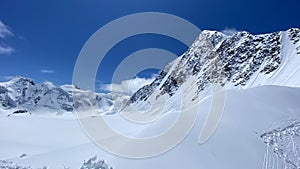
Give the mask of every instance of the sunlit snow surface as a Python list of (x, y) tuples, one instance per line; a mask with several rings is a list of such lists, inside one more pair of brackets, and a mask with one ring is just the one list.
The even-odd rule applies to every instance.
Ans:
[[(214, 169), (224, 168), (229, 169), (241, 169), (266, 168), (266, 162), (268, 169), (276, 168), (273, 159), (277, 159), (272, 146), (267, 149), (263, 139), (260, 135), (279, 128), (276, 124), (281, 123), (282, 128), (289, 126), (293, 120), (299, 120), (299, 115), (300, 107), (299, 103), (300, 95), (300, 89), (296, 88), (269, 86), (243, 90), (228, 90), (227, 95), (226, 104), (224, 114), (219, 127), (212, 137), (204, 144), (199, 144), (198, 140), (202, 125), (206, 118), (210, 106), (211, 98), (209, 97), (200, 102), (199, 113), (194, 127), (187, 137), (178, 146), (166, 153), (156, 157), (152, 158), (137, 160), (118, 157), (104, 151), (90, 141), (81, 128), (77, 119), (67, 117), (63, 118), (45, 117), (30, 115), (15, 115), (8, 117), (4, 115), (0, 115), (0, 156), (1, 160), (13, 161), (17, 165), (35, 168), (46, 166), (59, 169), (65, 166), (76, 169), (81, 167), (84, 160), (88, 159), (96, 155), (100, 159), (106, 160), (114, 169), (124, 168), (129, 169), (133, 169), (174, 168), (205, 169), (209, 168)], [(161, 119), (146, 128), (121, 128), (123, 132), (129, 129), (130, 134), (138, 137), (150, 134), (155, 133), (171, 121), (173, 121), (176, 114), (167, 114)], [(107, 115), (107, 120), (122, 125), (122, 121), (115, 120), (117, 115)], [(284, 144), (284, 151), (293, 155), (289, 145)], [(296, 164), (300, 164), (294, 156), (289, 157)], [(279, 163), (278, 168), (284, 169), (283, 163)], [(27, 154), (27, 156), (20, 158), (21, 154)], [(283, 158), (278, 157), (279, 161)], [(294, 139), (296, 142), (296, 133)], [(125, 147), (127, 143), (123, 143)], [(280, 145), (281, 141), (278, 139)]]

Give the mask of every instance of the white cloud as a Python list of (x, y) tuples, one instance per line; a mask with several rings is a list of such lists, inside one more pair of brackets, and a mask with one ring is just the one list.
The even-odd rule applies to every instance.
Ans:
[(135, 77), (137, 78), (122, 81), (120, 84), (113, 83), (111, 84), (105, 84), (100, 86), (100, 90), (108, 91), (113, 92), (125, 94), (130, 95), (134, 94), (136, 91), (145, 85), (149, 84), (155, 79), (154, 77), (150, 78), (141, 78)]
[(232, 35), (240, 31), (238, 31), (238, 30), (234, 28), (230, 28), (226, 27), (225, 29), (220, 32), (224, 33), (226, 35)]
[(3, 76), (2, 79), (8, 81), (16, 77), (17, 76)]
[(3, 39), (9, 36), (13, 36), (14, 35), (8, 26), (6, 25), (0, 20), (0, 38), (4, 38)]
[(12, 47), (11, 47), (2, 42), (1, 41), (0, 39), (0, 54), (9, 54), (15, 51), (14, 50)]
[(51, 87), (55, 87), (54, 83), (49, 81), (47, 81), (43, 82), (43, 83)]
[(52, 74), (56, 72), (53, 70), (48, 70), (44, 69), (40, 71), (40, 73), (47, 74)]
[(0, 19), (0, 54), (10, 54), (15, 51), (14, 50), (11, 46), (7, 45), (4, 41), (7, 37), (14, 36), (13, 32), (10, 29), (7, 25), (5, 25)]

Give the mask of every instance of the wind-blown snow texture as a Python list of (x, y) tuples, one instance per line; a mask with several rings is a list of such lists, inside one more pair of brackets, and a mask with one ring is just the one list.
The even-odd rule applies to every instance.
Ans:
[[(287, 168), (296, 168), (296, 169), (300, 168), (300, 155), (299, 157), (300, 149), (299, 151), (300, 143), (300, 122), (296, 121), (295, 121), (290, 124), (290, 125), (274, 129), (274, 130), (265, 133), (261, 135), (261, 137), (266, 145), (267, 145), (268, 151), (273, 151), (275, 154), (268, 153), (265, 159), (264, 167), (267, 169), (276, 166), (277, 168), (281, 168), (278, 166), (284, 166)], [(274, 155), (280, 158), (273, 158), (276, 160), (271, 161), (267, 159), (271, 159)]]

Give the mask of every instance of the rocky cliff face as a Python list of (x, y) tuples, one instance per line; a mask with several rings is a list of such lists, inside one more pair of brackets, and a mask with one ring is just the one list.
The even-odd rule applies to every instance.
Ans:
[[(203, 31), (188, 50), (184, 54), (164, 68), (156, 79), (149, 85), (144, 86), (131, 97), (130, 103), (146, 100), (156, 91), (159, 90), (159, 93), (156, 98), (166, 94), (171, 97), (190, 77), (194, 78), (198, 88), (198, 92), (195, 97), (206, 88), (213, 84), (217, 84), (241, 88), (246, 87), (252, 87), (262, 85), (284, 85), (291, 86), (300, 85), (299, 81), (292, 81), (290, 75), (296, 72), (291, 71), (296, 69), (300, 66), (293, 65), (285, 66), (287, 62), (291, 62), (300, 63), (300, 29), (294, 28), (285, 31), (259, 35), (253, 35), (248, 32), (238, 32), (232, 35), (226, 35), (220, 32), (214, 31)], [(281, 83), (285, 80), (285, 84)]]

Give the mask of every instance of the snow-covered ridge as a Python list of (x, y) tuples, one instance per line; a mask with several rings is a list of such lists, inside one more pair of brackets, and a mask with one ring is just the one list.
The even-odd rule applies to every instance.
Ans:
[(171, 96), (175, 94), (178, 89), (192, 77), (197, 85), (198, 91), (191, 100), (197, 98), (201, 92), (212, 84), (216, 84), (225, 85), (230, 88), (247, 88), (265, 85), (271, 85), (290, 86), (295, 87), (300, 86), (300, 57), (300, 29), (293, 28), (286, 31), (277, 32), (259, 35), (253, 35), (246, 31), (238, 32), (232, 35), (226, 35), (220, 32), (205, 30), (200, 34), (188, 50), (184, 54), (164, 68), (156, 79), (150, 84), (143, 87), (134, 94), (130, 99), (130, 103), (146, 100), (155, 93), (155, 99), (165, 94)]
[(0, 83), (0, 108), (6, 110), (10, 109), (15, 111), (15, 113), (24, 113), (34, 111), (38, 109), (44, 109), (56, 111), (69, 112), (73, 111), (75, 109), (81, 109), (98, 108), (100, 112), (107, 112), (112, 111), (114, 103), (119, 101), (121, 102), (124, 97), (117, 94), (113, 94), (95, 93), (91, 91), (83, 90), (79, 89), (76, 85), (72, 85), (54, 86), (52, 83), (48, 82), (37, 84), (28, 78), (22, 77), (16, 77), (11, 80), (7, 82)]

